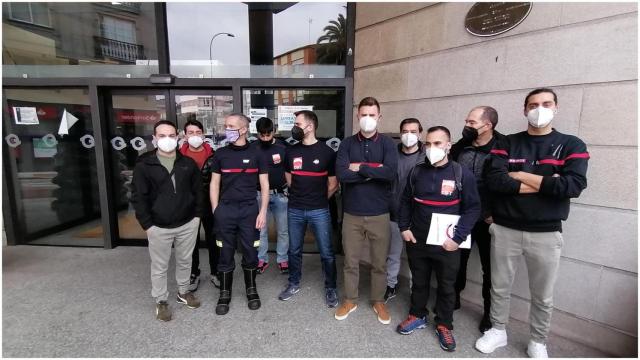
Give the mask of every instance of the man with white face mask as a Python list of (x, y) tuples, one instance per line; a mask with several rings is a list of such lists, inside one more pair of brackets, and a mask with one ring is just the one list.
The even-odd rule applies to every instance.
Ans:
[[(448, 160), (447, 153), (451, 146), (449, 129), (442, 126), (428, 128), (425, 143), (426, 160), (415, 166), (408, 175), (399, 210), (398, 226), (406, 245), (407, 256), (412, 276), (411, 303), (408, 317), (396, 327), (400, 334), (407, 334), (426, 327), (428, 322), (428, 311), (426, 307), (429, 296), (431, 273), (435, 272), (438, 292), (434, 319), (436, 331), (441, 348), (446, 351), (455, 351), (456, 344), (453, 334), (453, 314), (455, 302), (455, 284), (460, 258), (459, 246), (469, 234), (480, 214), (480, 201), (474, 176), (469, 170), (457, 163)], [(431, 224), (433, 214), (459, 215), (460, 217), (452, 233), (441, 245), (427, 244), (427, 238)]]
[(396, 177), (393, 184), (392, 195), (392, 206), (390, 214), (391, 222), (391, 234), (389, 250), (386, 266), (387, 266), (387, 288), (384, 297), (385, 303), (396, 296), (397, 277), (400, 270), (401, 262), (401, 256), (404, 245), (397, 223), (398, 211), (400, 204), (400, 199), (403, 193), (409, 171), (418, 163), (424, 160), (425, 152), (421, 140), (423, 128), (419, 120), (414, 118), (407, 118), (401, 121), (400, 126), (401, 142), (398, 146), (398, 163)]
[(475, 348), (484, 353), (492, 353), (496, 348), (507, 345), (506, 326), (508, 322), (511, 289), (521, 256), (525, 257), (531, 293), (530, 320), (531, 339), (526, 352), (531, 357), (548, 357), (546, 343), (553, 306), (553, 292), (563, 243), (562, 234), (562, 222), (568, 217), (571, 198), (577, 198), (587, 186), (586, 174), (589, 156), (585, 143), (577, 137), (563, 134), (553, 129), (551, 121), (558, 110), (557, 97), (553, 89), (541, 88), (532, 91), (525, 97), (524, 114), (529, 123), (527, 131), (507, 136), (507, 142), (493, 149), (486, 180), (491, 194), (491, 208), (493, 223), (488, 230), (491, 234), (491, 320), (493, 327), (477, 340)]
[[(184, 134), (186, 140), (180, 148), (180, 153), (185, 156), (192, 158), (201, 170), (202, 174), (204, 198), (204, 208), (201, 217), (201, 224), (205, 233), (205, 238), (209, 254), (209, 261), (211, 277), (210, 280), (215, 287), (219, 287), (219, 281), (217, 278), (217, 266), (219, 255), (214, 239), (213, 232), (213, 216), (211, 210), (211, 206), (208, 195), (209, 191), (210, 171), (206, 170), (210, 168), (204, 165), (214, 152), (210, 145), (204, 141), (204, 129), (202, 123), (193, 116), (184, 124)], [(196, 291), (200, 280), (199, 257), (199, 252), (200, 232), (198, 231), (192, 258), (192, 264), (190, 280), (191, 291)]]
[(345, 256), (344, 267), (345, 298), (335, 314), (336, 320), (343, 320), (357, 308), (359, 276), (359, 265), (363, 247), (368, 243), (371, 263), (371, 300), (373, 304), (373, 311), (382, 324), (390, 324), (390, 316), (384, 303), (384, 297), (386, 286), (386, 261), (389, 249), (390, 229), (391, 186), (396, 175), (397, 167), (397, 149), (392, 139), (377, 132), (381, 117), (379, 103), (375, 98), (367, 97), (360, 101), (358, 108), (358, 117), (360, 121), (360, 131), (355, 135), (345, 138), (339, 148), (336, 161), (336, 176), (343, 185), (343, 203), (344, 213), (342, 231), (343, 247)]
[(175, 249), (176, 265), (175, 275), (178, 288), (177, 302), (185, 305), (190, 308), (200, 307), (200, 302), (189, 290), (189, 277), (194, 246), (203, 208), (203, 194), (200, 170), (192, 159), (184, 156), (177, 151), (177, 129), (171, 121), (161, 120), (154, 125), (154, 135), (158, 148), (140, 156), (133, 172), (131, 201), (138, 221), (147, 234), (149, 252), (151, 259), (151, 271), (152, 295), (156, 301), (156, 319), (163, 321), (170, 321), (172, 315), (168, 305), (167, 274), (173, 245)]

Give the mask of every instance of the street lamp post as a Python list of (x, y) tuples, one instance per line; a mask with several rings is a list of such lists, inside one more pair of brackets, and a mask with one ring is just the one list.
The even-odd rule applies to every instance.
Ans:
[(212, 45), (213, 41), (217, 36), (222, 35), (226, 35), (229, 37), (235, 37), (235, 35), (230, 33), (224, 32), (220, 32), (215, 34), (214, 34), (212, 38), (211, 39), (209, 48), (210, 62), (210, 66), (211, 78), (213, 77), (213, 73), (212, 56)]

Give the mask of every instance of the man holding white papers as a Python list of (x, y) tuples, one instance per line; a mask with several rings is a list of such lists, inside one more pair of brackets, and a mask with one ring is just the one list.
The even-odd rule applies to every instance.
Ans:
[[(456, 346), (452, 332), (453, 328), (453, 314), (455, 302), (455, 283), (460, 261), (459, 245), (466, 240), (480, 214), (480, 200), (474, 175), (467, 169), (448, 159), (447, 154), (451, 147), (449, 130), (441, 125), (427, 129), (425, 145), (426, 158), (424, 162), (417, 164), (409, 174), (399, 210), (398, 226), (405, 242), (412, 278), (411, 305), (408, 318), (397, 327), (397, 331), (402, 334), (409, 334), (418, 329), (425, 328), (428, 321), (428, 311), (426, 307), (429, 295), (431, 271), (435, 271), (438, 284), (438, 299), (434, 321), (440, 345), (445, 351), (454, 351)], [(427, 240), (434, 214), (460, 215), (457, 226), (450, 228), (442, 245), (426, 244), (437, 242), (441, 236)], [(437, 233), (437, 223), (431, 233)]]

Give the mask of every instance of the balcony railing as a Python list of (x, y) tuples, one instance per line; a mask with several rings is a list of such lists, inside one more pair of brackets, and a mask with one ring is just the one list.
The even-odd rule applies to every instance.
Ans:
[(94, 36), (95, 43), (96, 57), (101, 59), (101, 57), (114, 59), (130, 63), (135, 63), (136, 61), (145, 59), (144, 52), (144, 47), (141, 45), (124, 42), (106, 38)]

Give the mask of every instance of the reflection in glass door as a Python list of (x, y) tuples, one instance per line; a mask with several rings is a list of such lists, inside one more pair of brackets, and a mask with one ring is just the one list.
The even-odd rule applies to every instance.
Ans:
[(107, 143), (111, 151), (111, 157), (112, 186), (114, 195), (113, 204), (116, 206), (119, 238), (126, 240), (146, 240), (146, 234), (135, 217), (134, 209), (130, 202), (131, 196), (131, 182), (134, 168), (138, 157), (148, 151), (155, 149), (152, 136), (155, 122), (167, 119), (167, 91), (159, 90), (149, 91), (113, 91), (107, 100), (108, 104), (109, 128), (107, 134)]
[(5, 169), (14, 191), (6, 201), (16, 201), (18, 242), (23, 243), (47, 245), (100, 246), (104, 244), (100, 219), (100, 207), (93, 133), (89, 100), (86, 89), (5, 89), (9, 116), (4, 119), (3, 150), (8, 154)]
[(109, 123), (106, 142), (110, 146), (111, 156), (112, 186), (115, 198), (113, 202), (116, 207), (119, 239), (126, 243), (146, 240), (146, 234), (135, 217), (135, 212), (130, 202), (131, 196), (131, 183), (135, 164), (140, 155), (156, 149), (153, 139), (154, 124), (160, 120), (168, 120), (175, 123), (181, 136), (179, 143), (182, 144), (182, 130), (187, 120), (194, 119), (203, 123), (207, 140), (215, 149), (224, 135), (224, 117), (233, 111), (233, 99), (231, 91), (195, 90), (115, 90), (106, 98)]
[(221, 142), (224, 138), (224, 117), (233, 112), (233, 97), (230, 91), (218, 91), (214, 92), (207, 90), (185, 90), (183, 91), (171, 91), (175, 107), (175, 117), (177, 125), (181, 132), (184, 128), (184, 124), (190, 120), (197, 120), (203, 124), (206, 141), (215, 149), (220, 146)]

